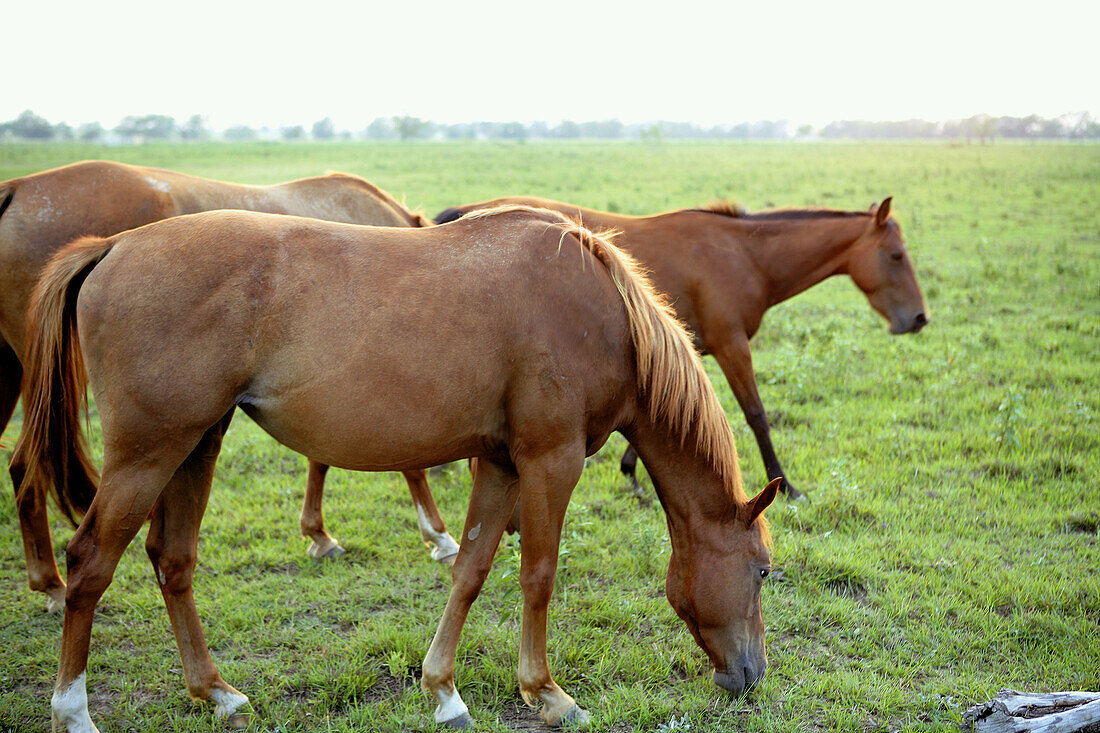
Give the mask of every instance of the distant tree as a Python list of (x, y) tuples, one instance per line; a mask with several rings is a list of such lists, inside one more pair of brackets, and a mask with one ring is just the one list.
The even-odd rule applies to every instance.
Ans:
[(168, 139), (176, 133), (176, 122), (171, 116), (151, 114), (142, 116), (129, 116), (123, 119), (115, 129), (116, 134), (134, 139), (147, 140), (154, 139), (159, 140)]
[(536, 121), (530, 124), (528, 129), (530, 137), (539, 139), (543, 139), (549, 137), (549, 125), (543, 121)]
[(808, 124), (803, 124), (797, 128), (797, 137), (808, 137), (813, 134), (813, 129), (812, 125)]
[(250, 141), (257, 139), (257, 132), (252, 127), (245, 125), (237, 125), (228, 128), (224, 131), (223, 136), (226, 140), (235, 142)]
[(200, 114), (195, 114), (190, 117), (179, 130), (180, 137), (184, 140), (193, 141), (198, 141), (210, 138), (210, 130), (206, 127), (204, 118)]
[(301, 125), (296, 125), (292, 126), (287, 126), (280, 128), (280, 134), (283, 139), (289, 141), (304, 139), (306, 135), (304, 127)]
[(643, 127), (640, 133), (640, 138), (642, 142), (650, 144), (659, 144), (662, 140), (664, 133), (662, 124), (658, 122)]
[(61, 141), (72, 141), (74, 138), (74, 131), (71, 126), (64, 122), (59, 122), (54, 128), (54, 138)]
[(428, 128), (429, 123), (417, 117), (406, 116), (393, 116), (393, 125), (400, 139), (404, 141), (422, 136)]
[(34, 113), (30, 110), (26, 110), (13, 120), (4, 124), (4, 130), (15, 137), (31, 140), (51, 140), (55, 135), (55, 129), (46, 119)]
[(330, 140), (335, 137), (336, 132), (334, 123), (331, 118), (327, 117), (312, 124), (312, 137), (317, 140)]
[(504, 139), (523, 140), (528, 137), (528, 130), (521, 122), (509, 122), (501, 125), (498, 133), (499, 137)]
[(555, 138), (566, 139), (572, 139), (579, 138), (581, 134), (580, 126), (576, 122), (569, 120), (563, 120), (560, 124), (551, 130), (551, 136)]
[(365, 131), (368, 138), (375, 140), (391, 140), (397, 138), (397, 133), (392, 118), (386, 118), (380, 117), (373, 120), (368, 126)]
[(608, 120), (583, 122), (580, 126), (580, 132), (581, 136), (586, 138), (609, 139), (616, 139), (622, 137), (624, 125), (619, 119), (611, 119)]
[(76, 133), (80, 141), (85, 142), (97, 142), (101, 140), (105, 132), (101, 124), (97, 122), (81, 124)]

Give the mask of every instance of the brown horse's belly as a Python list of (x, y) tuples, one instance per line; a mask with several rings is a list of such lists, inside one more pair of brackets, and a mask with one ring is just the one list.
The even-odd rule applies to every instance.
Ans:
[(354, 470), (399, 470), (428, 467), (463, 458), (485, 455), (504, 443), (505, 417), (502, 410), (491, 407), (502, 403), (499, 396), (480, 395), (480, 390), (464, 393), (454, 390), (433, 395), (430, 390), (407, 390), (391, 384), (376, 388), (355, 389), (347, 386), (316, 385), (290, 393), (257, 398), (245, 395), (240, 404), (241, 408), (279, 442), (295, 451), (326, 464)]

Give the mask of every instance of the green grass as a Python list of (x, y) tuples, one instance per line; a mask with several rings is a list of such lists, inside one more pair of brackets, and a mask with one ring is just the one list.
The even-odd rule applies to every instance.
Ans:
[[(776, 569), (763, 598), (770, 662), (767, 680), (748, 700), (732, 700), (711, 684), (705, 658), (662, 596), (669, 544), (659, 508), (639, 509), (616, 472), (623, 441), (617, 436), (590, 462), (569, 509), (550, 630), (551, 665), (558, 682), (594, 713), (594, 730), (652, 731), (675, 716), (696, 730), (951, 730), (967, 706), (1005, 687), (1028, 690), (1100, 689), (1100, 208), (1100, 146), (1056, 144), (954, 147), (940, 144), (487, 144), (173, 145), (120, 148), (0, 145), (0, 179), (92, 156), (145, 163), (236, 181), (264, 183), (336, 169), (366, 176), (432, 216), (446, 206), (504, 194), (533, 193), (627, 213), (643, 213), (732, 196), (750, 208), (799, 204), (859, 209), (892, 194), (930, 306), (931, 325), (916, 337), (893, 337), (847, 279), (832, 280), (769, 312), (753, 346), (758, 376), (780, 457), (810, 502), (770, 508)], [(419, 543), (414, 514), (400, 475), (331, 472), (327, 494), (328, 527), (350, 552), (339, 563), (314, 563), (296, 532), (306, 465), (239, 414), (226, 441), (201, 539), (195, 594), (214, 656), (225, 678), (253, 699), (252, 731), (431, 730), (431, 706), (414, 681), (445, 600), (450, 578)], [(209, 708), (189, 703), (169, 625), (139, 538), (126, 554), (96, 616), (89, 669), (92, 716), (103, 730), (221, 730)], [(0, 502), (0, 730), (45, 730), (61, 625), (25, 587), (22, 549), (10, 490)], [(523, 721), (514, 674), (521, 602), (516, 542), (506, 542), (465, 629), (457, 667), (458, 687), (484, 730), (505, 730)], [(749, 492), (765, 483), (756, 446), (713, 360), (706, 362), (738, 438)], [(468, 493), (468, 477), (457, 469), (432, 483), (445, 520), (458, 529)], [(63, 544), (72, 531), (55, 520), (55, 537)], [(19, 415), (4, 437), (15, 442)]]

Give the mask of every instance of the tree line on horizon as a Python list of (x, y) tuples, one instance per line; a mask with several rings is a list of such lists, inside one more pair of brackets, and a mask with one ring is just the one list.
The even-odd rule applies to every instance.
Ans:
[(1055, 118), (976, 115), (965, 119), (933, 122), (923, 120), (885, 121), (841, 120), (816, 128), (810, 125), (793, 126), (788, 120), (765, 120), (724, 125), (705, 126), (688, 122), (624, 123), (616, 119), (580, 122), (565, 120), (553, 126), (546, 122), (478, 122), (442, 124), (410, 116), (378, 117), (360, 131), (338, 130), (332, 119), (327, 117), (312, 124), (308, 131), (302, 124), (276, 128), (236, 125), (217, 132), (208, 126), (204, 117), (196, 114), (181, 123), (171, 116), (154, 114), (125, 117), (116, 127), (108, 129), (96, 121), (74, 127), (64, 122), (53, 124), (29, 109), (12, 120), (0, 123), (0, 141), (76, 142), (118, 144), (132, 144), (150, 141), (239, 141), (270, 140), (297, 141), (364, 140), (515, 140), (621, 139), (655, 143), (664, 140), (691, 140), (880, 139), (945, 139), (988, 142), (998, 139), (1100, 139), (1100, 123), (1087, 112), (1067, 114)]

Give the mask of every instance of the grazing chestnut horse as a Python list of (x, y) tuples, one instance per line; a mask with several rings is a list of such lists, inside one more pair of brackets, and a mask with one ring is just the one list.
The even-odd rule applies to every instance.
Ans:
[[(31, 291), (48, 258), (67, 243), (83, 235), (107, 236), (172, 216), (216, 209), (241, 209), (292, 214), (348, 223), (394, 226), (424, 226), (431, 223), (402, 206), (382, 190), (355, 176), (334, 174), (263, 187), (239, 185), (195, 177), (166, 170), (101, 161), (87, 161), (0, 183), (0, 434), (6, 426), (18, 399), (25, 346), (24, 324)], [(13, 463), (11, 476), (20, 499), (17, 503), (31, 589), (46, 593), (49, 611), (61, 609), (66, 589), (57, 572), (47, 518), (44, 492), (18, 492), (23, 467)], [(417, 509), (421, 535), (436, 559), (445, 561), (457, 554), (457, 545), (446, 531), (422, 472), (406, 473)], [(309, 554), (319, 557), (343, 552), (322, 525), (321, 502), (326, 465), (310, 462), (306, 501), (300, 521), (303, 535), (313, 540)], [(71, 456), (65, 476), (72, 482), (73, 504), (80, 509), (86, 508), (95, 490), (95, 470), (76, 456)]]
[[(668, 295), (678, 318), (692, 331), (697, 348), (716, 357), (756, 438), (769, 479), (784, 477), (781, 489), (794, 499), (801, 494), (790, 484), (772, 445), (768, 422), (755, 379), (749, 344), (767, 310), (833, 275), (848, 274), (867, 297), (872, 307), (888, 320), (892, 334), (915, 333), (927, 324), (927, 309), (898, 224), (890, 217), (891, 197), (866, 212), (808, 209), (784, 209), (749, 214), (728, 204), (645, 216), (625, 216), (534, 197), (509, 197), (448, 209), (435, 218), (437, 223), (450, 221), (468, 212), (503, 205), (525, 205), (556, 210), (594, 230), (621, 231), (617, 243), (650, 272), (657, 290)], [(622, 469), (639, 492), (635, 471), (637, 454), (630, 448), (623, 458)]]
[(667, 597), (713, 665), (715, 683), (735, 692), (750, 687), (763, 676), (766, 664), (760, 590), (769, 568), (768, 538), (760, 514), (776, 495), (776, 481), (750, 501), (743, 492), (732, 433), (686, 332), (621, 250), (552, 212), (513, 207), (472, 215), (450, 225), (417, 229), (361, 227), (230, 210), (173, 218), (105, 239), (84, 238), (59, 251), (44, 273), (30, 306), (26, 426), (15, 449), (29, 482), (67, 488), (54, 480), (74, 446), (53, 442), (71, 431), (84, 393), (84, 364), (103, 425), (103, 480), (68, 548), (68, 583), (58, 679), (52, 701), (54, 721), (72, 731), (94, 731), (87, 707), (85, 675), (94, 611), (125, 548), (153, 512), (146, 546), (173, 625), (189, 692), (225, 717), (248, 701), (217, 672), (206, 646), (191, 590), (199, 531), (223, 434), (238, 405), (281, 443), (319, 462), (357, 470), (419, 469), (471, 456), (477, 459), (470, 502), (446, 608), (423, 664), (422, 684), (438, 701), (434, 719), (460, 727), (469, 724), (468, 711), (453, 683), (453, 667), (462, 625), (483, 583), (516, 500), (522, 497), (523, 536), (520, 581), (525, 600), (517, 675), (522, 695), (549, 724), (586, 721), (588, 715), (552, 680), (547, 662), (547, 606), (553, 590), (563, 516), (585, 462), (615, 430), (623, 432), (646, 461), (667, 517), (672, 549), (666, 584)]

